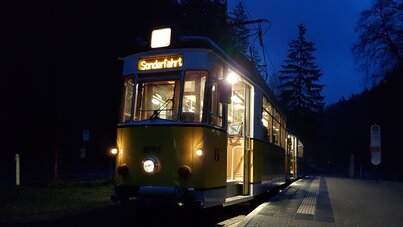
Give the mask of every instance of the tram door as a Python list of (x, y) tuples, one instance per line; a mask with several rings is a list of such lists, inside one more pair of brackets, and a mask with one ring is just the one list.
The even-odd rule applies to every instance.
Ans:
[(245, 83), (239, 80), (232, 85), (232, 91), (231, 104), (228, 105), (228, 134), (227, 157), (227, 190), (231, 187), (231, 196), (238, 195), (244, 195), (249, 194), (249, 150), (250, 146), (249, 135), (250, 128), (249, 124), (250, 114), (250, 87)]

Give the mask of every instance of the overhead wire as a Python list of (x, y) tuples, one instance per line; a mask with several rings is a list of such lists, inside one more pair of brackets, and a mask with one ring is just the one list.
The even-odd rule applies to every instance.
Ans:
[[(250, 44), (249, 48), (251, 48), (254, 44), (259, 37), (260, 44), (262, 51), (263, 58), (264, 64), (263, 66), (257, 64), (255, 64), (259, 66), (259, 68), (263, 69), (266, 75), (265, 76), (265, 80), (267, 83), (268, 73), (269, 75), (267, 66), (266, 57), (268, 58), (270, 63), (273, 68), (274, 72), (277, 73), (277, 71), (274, 66), (270, 57), (267, 50), (263, 44), (262, 38), (264, 34), (266, 34), (269, 29), (270, 29), (271, 25), (270, 20), (267, 28), (262, 32), (261, 29), (261, 23), (259, 23), (259, 27), (254, 26), (253, 30), (257, 30), (258, 32), (251, 34), (253, 35), (249, 35), (246, 37), (252, 37), (250, 36), (257, 35), (254, 39)], [(251, 15), (244, 1), (245, 0), (242, 0), (240, 1), (246, 12), (248, 19), (251, 20)]]

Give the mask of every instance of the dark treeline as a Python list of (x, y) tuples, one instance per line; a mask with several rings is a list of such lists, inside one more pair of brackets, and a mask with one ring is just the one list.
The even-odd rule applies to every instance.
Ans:
[(380, 83), (369, 90), (366, 90), (360, 94), (354, 95), (347, 100), (343, 99), (327, 108), (325, 116), (325, 123), (323, 129), (324, 140), (323, 147), (323, 159), (328, 168), (335, 171), (343, 171), (345, 174), (350, 167), (351, 154), (354, 156), (354, 168), (356, 177), (375, 177), (375, 166), (371, 165), (370, 148), (370, 126), (378, 123), (381, 127), (382, 162), (378, 167), (379, 177), (386, 179), (403, 180), (403, 173), (400, 166), (400, 161), (403, 157), (400, 141), (401, 139), (400, 132), (403, 125), (400, 119), (403, 114), (400, 97), (403, 97), (403, 89), (401, 88), (403, 71), (401, 67), (386, 74), (385, 79)]
[[(365, 69), (369, 81), (375, 84), (372, 88), (352, 97), (347, 100), (343, 99), (326, 109), (325, 124), (323, 129), (324, 139), (322, 157), (328, 167), (334, 170), (348, 170), (350, 176), (375, 177), (379, 174), (379, 178), (403, 180), (403, 173), (400, 169), (400, 161), (403, 156), (400, 143), (400, 132), (402, 125), (400, 118), (403, 112), (400, 104), (403, 91), (401, 87), (403, 71), (403, 25), (402, 21), (403, 15), (403, 2), (394, 0), (374, 0), (370, 8), (362, 11), (356, 26), (356, 31), (359, 36), (352, 48), (357, 65)], [(378, 167), (371, 164), (370, 151), (370, 126), (377, 123), (381, 128), (381, 163)]]

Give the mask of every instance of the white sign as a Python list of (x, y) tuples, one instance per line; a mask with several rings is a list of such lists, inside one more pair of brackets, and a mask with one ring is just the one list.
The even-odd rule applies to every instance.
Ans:
[(381, 129), (379, 125), (375, 124), (371, 126), (370, 130), (371, 140), (370, 144), (371, 158), (371, 163), (374, 165), (379, 165), (381, 162)]

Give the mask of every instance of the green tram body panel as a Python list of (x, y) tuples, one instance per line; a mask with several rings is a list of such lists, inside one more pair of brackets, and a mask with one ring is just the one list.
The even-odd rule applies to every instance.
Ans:
[[(118, 128), (117, 139), (118, 144), (123, 152), (119, 157), (117, 161), (118, 166), (125, 164), (129, 167), (129, 174), (123, 177), (119, 176), (115, 179), (120, 183), (125, 185), (148, 186), (168, 186), (200, 189), (217, 188), (226, 186), (226, 149), (227, 133), (223, 131), (203, 126), (188, 126), (180, 125), (176, 126), (158, 125), (149, 125), (145, 126), (140, 125), (132, 127), (124, 127)], [(144, 172), (142, 168), (142, 161), (148, 156), (153, 156), (160, 162), (159, 171), (152, 175)], [(190, 168), (190, 175), (186, 178), (179, 177), (178, 170), (181, 166), (186, 166)], [(203, 153), (200, 157), (196, 155), (196, 149), (202, 149)]]
[(252, 139), (251, 150), (251, 183), (265, 183), (275, 181), (279, 181), (285, 180), (285, 174), (284, 172), (285, 168), (284, 155), (285, 157), (284, 149), (280, 147), (260, 140), (256, 140)]

